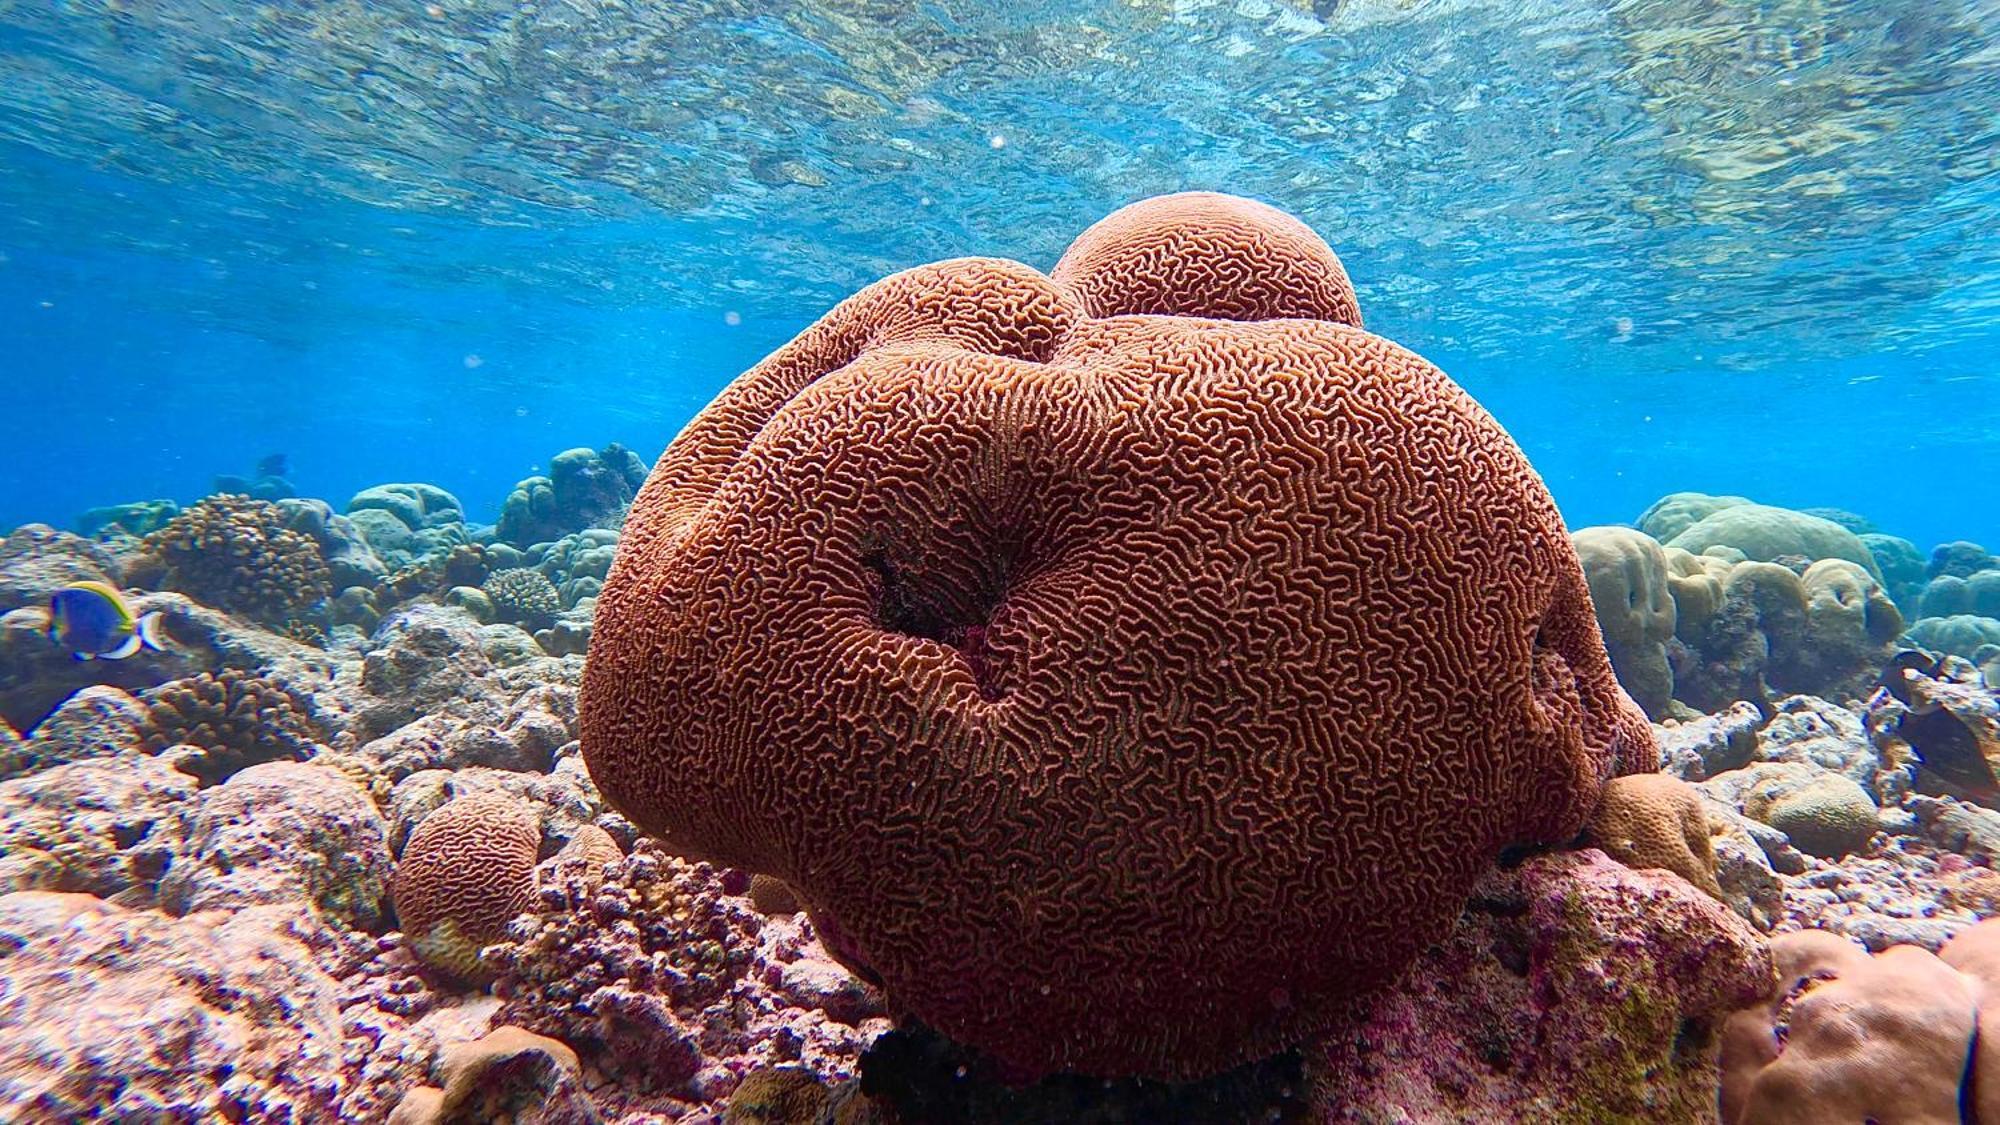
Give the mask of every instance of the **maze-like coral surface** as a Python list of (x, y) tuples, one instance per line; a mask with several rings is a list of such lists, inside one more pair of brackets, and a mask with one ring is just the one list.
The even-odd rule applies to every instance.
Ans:
[(1384, 984), (1455, 917), (1475, 876), (1504, 847), (1573, 837), (1611, 774), (1656, 766), (1650, 730), (1613, 681), (1575, 555), (1544, 487), (1503, 430), (1441, 371), (1361, 328), (1352, 290), (1333, 251), (1292, 218), (1245, 200), (1196, 194), (1134, 204), (1085, 233), (1051, 278), (1007, 260), (963, 259), (917, 268), (868, 287), (732, 384), (671, 444), (638, 498), (598, 609), (581, 706), (591, 775), (627, 816), (684, 853), (777, 876), (796, 890), (830, 949), (930, 1025), (1019, 1069), (1185, 1078), (1263, 1054), (1325, 1025), (1348, 999)]

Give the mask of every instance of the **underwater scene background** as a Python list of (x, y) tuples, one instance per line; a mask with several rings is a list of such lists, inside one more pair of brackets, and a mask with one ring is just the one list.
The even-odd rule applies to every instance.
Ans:
[(0, 657), (0, 1122), (762, 1123), (1705, 1123), (2000, 1120), (2000, 553), (2000, 328), (2000, 8), (1989, 2), (1264, 0), (1086, 3), (46, 2), (0, 8)]
[(1243, 3), (905, 6), (900, 4), (426, 5), (10, 4), (2, 28), (0, 329), (11, 342), (5, 408), (25, 419), (0, 462), (0, 522), (55, 521), (112, 500), (199, 496), (212, 478), (283, 450), (307, 493), (340, 497), (382, 480), (434, 480), (488, 518), (513, 482), (558, 449), (618, 439), (649, 456), (727, 380), (868, 279), (943, 256), (990, 253), (1048, 267), (1073, 232), (1119, 204), (1170, 190), (1219, 189), (1275, 202), (1322, 232), (1349, 262), (1373, 327), (1437, 362), (1499, 416), (1544, 473), (1572, 525), (1630, 519), (1657, 495), (1683, 488), (1859, 511), (1915, 542), (2000, 539), (1991, 505), (1964, 503), (1960, 473), (2000, 459), (1990, 367), (1995, 279), (1992, 11), (1981, 3), (1345, 3), (1327, 10), (1252, 0)]

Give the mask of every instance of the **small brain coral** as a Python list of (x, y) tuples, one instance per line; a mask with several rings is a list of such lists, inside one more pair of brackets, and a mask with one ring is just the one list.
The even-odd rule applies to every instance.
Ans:
[(482, 947), (505, 939), (507, 922), (534, 905), (536, 867), (541, 834), (534, 814), (509, 796), (480, 793), (456, 798), (426, 816), (412, 832), (395, 867), (392, 884), (393, 899), (406, 941), (420, 960), (454, 981), (479, 984), (491, 975), (479, 956)]
[(1717, 874), (1718, 863), (1700, 793), (1683, 780), (1663, 774), (1645, 773), (1614, 778), (1605, 788), (1603, 796), (1588, 825), (1586, 841), (1627, 867), (1660, 869), (1673, 872), (1720, 901), (1723, 897)]
[(213, 495), (189, 508), (143, 540), (145, 550), (128, 577), (133, 583), (180, 591), (206, 604), (268, 624), (281, 625), (303, 618), (331, 594), (331, 573), (317, 540), (290, 527), (288, 513), (279, 505), (238, 495)]
[(1387, 984), (1457, 916), (1474, 879), (1504, 847), (1573, 838), (1610, 775), (1657, 768), (1650, 727), (1613, 680), (1578, 561), (1550, 498), (1516, 445), (1460, 388), (1416, 355), (1361, 329), (1354, 294), (1333, 251), (1295, 219), (1246, 200), (1196, 193), (1136, 203), (1083, 234), (1049, 276), (1008, 260), (960, 259), (917, 268), (867, 287), (729, 386), (673, 441), (635, 501), (598, 608), (581, 701), (585, 759), (602, 792), (633, 821), (683, 853), (777, 877), (794, 889), (830, 950), (917, 1018), (1027, 1075), (1052, 1071), (1191, 1079), (1270, 1052), (1326, 1026), (1347, 1000)]
[(194, 752), (173, 763), (177, 769), (197, 777), (204, 786), (216, 784), (245, 767), (267, 761), (307, 759), (319, 751), (323, 731), (308, 697), (284, 684), (249, 671), (230, 669), (169, 682), (146, 693), (147, 713), (143, 740), (147, 751), (157, 754), (179, 745), (191, 746)]

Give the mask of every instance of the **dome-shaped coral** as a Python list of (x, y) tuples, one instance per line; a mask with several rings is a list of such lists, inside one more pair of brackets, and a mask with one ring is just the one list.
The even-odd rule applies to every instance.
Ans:
[(1717, 875), (1718, 863), (1700, 793), (1683, 780), (1663, 774), (1647, 773), (1615, 778), (1608, 784), (1587, 828), (1586, 842), (1628, 867), (1669, 870), (1719, 900), (1723, 898)]
[(1659, 543), (1644, 533), (1625, 527), (1591, 527), (1573, 533), (1572, 540), (1587, 579), (1598, 622), (1620, 683), (1652, 717), (1664, 714), (1673, 697), (1673, 680), (1666, 649), (1675, 632), (1676, 616), (1665, 555)]
[(550, 624), (563, 607), (559, 593), (546, 575), (532, 568), (511, 568), (496, 572), (487, 579), (482, 588), (501, 620), (518, 623), (531, 627), (541, 627)]
[(229, 669), (171, 681), (144, 694), (148, 707), (144, 738), (147, 751), (157, 754), (179, 745), (192, 747), (195, 753), (174, 762), (175, 768), (198, 778), (203, 786), (217, 784), (247, 766), (275, 760), (304, 760), (317, 754), (324, 733), (308, 696), (274, 679), (245, 670)]
[(536, 816), (512, 797), (496, 793), (477, 793), (452, 800), (426, 816), (411, 833), (395, 868), (392, 885), (393, 899), (406, 941), (419, 959), (454, 980), (477, 983), (491, 975), (479, 957), (482, 948), (504, 938), (507, 922), (533, 906), (540, 831)]
[(144, 540), (143, 552), (126, 576), (130, 583), (180, 591), (203, 603), (268, 624), (281, 625), (304, 616), (331, 594), (331, 573), (319, 545), (310, 535), (291, 529), (287, 512), (277, 504), (237, 495), (212, 495), (186, 510)]
[(864, 289), (728, 387), (673, 442), (634, 503), (598, 613), (581, 699), (585, 758), (602, 791), (635, 823), (689, 854), (779, 877), (795, 889), (829, 947), (917, 1017), (1021, 1070), (1194, 1077), (1279, 1048), (1324, 1025), (1347, 999), (1389, 983), (1457, 914), (1474, 879), (1504, 847), (1574, 837), (1609, 775), (1657, 764), (1649, 726), (1613, 680), (1575, 554), (1547, 491), (1502, 429), (1439, 370), (1362, 329), (1340, 262), (1310, 230), (1264, 205), (1204, 194), (1134, 204), (1084, 235), (1050, 278), (1015, 262), (967, 258), (909, 270)]

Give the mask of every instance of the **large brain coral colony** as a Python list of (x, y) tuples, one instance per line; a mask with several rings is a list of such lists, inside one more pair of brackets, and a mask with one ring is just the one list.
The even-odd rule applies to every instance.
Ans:
[(904, 272), (866, 288), (729, 386), (670, 446), (641, 491), (598, 607), (581, 702), (585, 754), (594, 780), (625, 815), (681, 852), (779, 878), (794, 889), (830, 949), (909, 1014), (1027, 1075), (1055, 1071), (1189, 1079), (1285, 1047), (1329, 1023), (1344, 1002), (1387, 985), (1458, 913), (1474, 880), (1506, 848), (1574, 838), (1612, 775), (1656, 768), (1651, 729), (1613, 679), (1578, 561), (1546, 489), (1502, 429), (1439, 370), (1363, 329), (1347, 275), (1327, 245), (1295, 219), (1245, 199), (1193, 193), (1133, 204), (1084, 233), (1049, 277), (1011, 261), (962, 258)]

